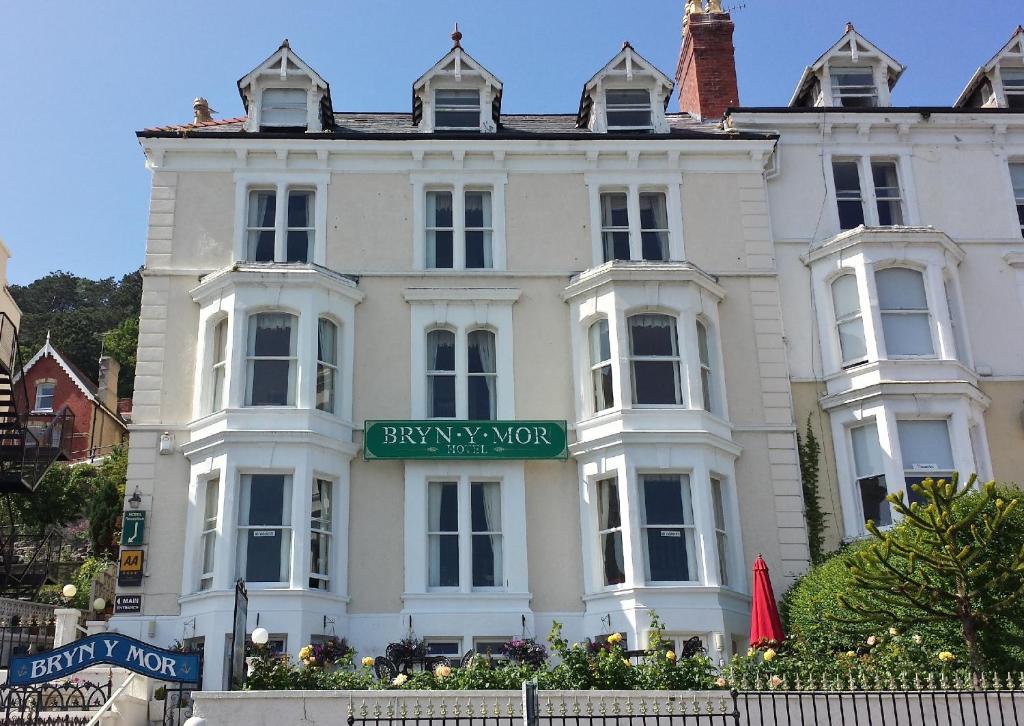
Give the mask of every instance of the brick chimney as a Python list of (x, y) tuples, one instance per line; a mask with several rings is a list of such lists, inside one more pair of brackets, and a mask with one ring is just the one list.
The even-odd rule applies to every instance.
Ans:
[(688, 0), (683, 26), (683, 40), (675, 77), (678, 90), (680, 110), (702, 120), (722, 119), (726, 108), (738, 106), (739, 102), (733, 40), (734, 25), (729, 13), (721, 11), (721, 1), (711, 0), (707, 12), (702, 9), (701, 0)]
[(111, 411), (116, 412), (118, 403), (117, 391), (120, 365), (115, 359), (109, 356), (104, 355), (99, 359), (98, 397), (101, 403)]

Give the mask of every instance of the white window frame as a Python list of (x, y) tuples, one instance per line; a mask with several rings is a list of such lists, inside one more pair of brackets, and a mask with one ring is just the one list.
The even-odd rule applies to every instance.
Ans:
[[(475, 271), (488, 271), (497, 269), (496, 246), (496, 231), (499, 223), (496, 214), (495, 204), (496, 192), (494, 187), (482, 184), (465, 184), (458, 186), (431, 185), (424, 188), (423, 195), (424, 221), (423, 231), (424, 247), (424, 256), (422, 260), (422, 269), (443, 271), (462, 270)], [(466, 224), (466, 196), (473, 193), (486, 194), (489, 200), (491, 221), (490, 226), (471, 227)], [(447, 193), (451, 195), (452, 213), (452, 225), (443, 227), (433, 226), (427, 212), (430, 206), (426, 204), (427, 194)], [(452, 267), (437, 267), (436, 262), (436, 249), (434, 253), (435, 263), (432, 267), (428, 264), (430, 241), (430, 233), (452, 232)], [(480, 232), (484, 234), (485, 244), (490, 246), (491, 266), (469, 267), (467, 263), (467, 232)]]
[[(265, 127), (272, 129), (279, 128), (289, 129), (294, 128), (308, 129), (309, 105), (309, 91), (307, 87), (285, 86), (270, 86), (262, 89), (260, 93), (259, 114), (259, 122), (261, 130)], [(269, 108), (294, 113), (301, 109), (301, 116), (298, 123), (266, 123), (266, 112), (268, 108), (267, 92), (282, 92), (290, 92), (294, 94), (302, 93), (301, 108), (295, 101), (280, 107), (274, 106)]]
[(593, 266), (605, 265), (603, 240), (601, 194), (606, 193), (626, 193), (629, 230), (630, 260), (642, 260), (642, 235), (639, 197), (641, 193), (664, 193), (668, 226), (667, 261), (677, 261), (686, 259), (683, 231), (683, 213), (681, 189), (682, 176), (676, 173), (628, 171), (618, 173), (598, 172), (588, 172), (585, 177), (590, 203), (590, 219)]
[[(1024, 108), (1024, 68), (1016, 68), (1000, 67), (999, 72), (1005, 103), (1007, 108), (1013, 108), (1018, 111)], [(1022, 105), (1015, 107), (1011, 106), (1011, 97), (1019, 97)], [(1014, 80), (1020, 82), (1013, 84), (1007, 84), (1007, 76), (1009, 76)]]
[[(498, 347), (498, 337), (496, 331), (488, 327), (476, 326), (466, 331), (466, 348), (465, 352), (466, 368), (465, 381), (467, 405), (466, 417), (475, 420), (497, 420), (497, 401), (498, 379), (497, 363)], [(495, 392), (495, 398), (490, 419), (480, 419), (480, 417), (470, 417), (469, 412), (469, 404), (471, 383), (474, 378), (480, 378), (484, 380), (491, 379)], [(470, 339), (477, 333), (489, 334), (493, 343), (495, 355), (494, 370), (490, 371), (469, 371)], [(458, 372), (456, 375), (458, 387)], [(458, 361), (458, 355), (455, 360)]]
[[(682, 378), (685, 368), (679, 332), (679, 315), (667, 312), (654, 310), (649, 312), (635, 312), (625, 316), (625, 330), (629, 364), (631, 391), (631, 404), (633, 408), (656, 408), (670, 406), (687, 406), (687, 393)], [(637, 362), (670, 362), (674, 364), (675, 402), (639, 403), (637, 399), (636, 384), (637, 380), (636, 367)], [(633, 350), (632, 328), (631, 319), (641, 316), (661, 316), (669, 319), (672, 323), (665, 328), (670, 331), (675, 345), (675, 355), (636, 355)]]
[[(616, 408), (615, 391), (615, 372), (613, 363), (611, 325), (610, 319), (606, 317), (600, 317), (591, 321), (587, 326), (587, 332), (586, 336), (590, 368), (591, 390), (590, 407), (594, 415)], [(595, 355), (592, 336), (595, 329), (603, 323), (608, 343), (609, 353), (607, 359), (597, 361), (593, 360)], [(611, 399), (608, 406), (599, 406), (599, 399), (604, 397), (601, 381), (604, 369), (608, 370), (611, 381)]]
[[(846, 107), (843, 103), (843, 98), (868, 98), (874, 101), (867, 106), (878, 107), (880, 95), (874, 66), (863, 67), (831, 66), (829, 68), (832, 103), (834, 107)], [(844, 92), (844, 89), (865, 89), (870, 87), (863, 84), (841, 84), (838, 77), (846, 74), (866, 74), (871, 76), (870, 92), (862, 91), (854, 91)], [(853, 107), (864, 107), (862, 106), (849, 106)]]
[[(246, 562), (242, 563), (241, 544), (243, 533), (252, 530), (278, 530), (285, 546), (282, 554), (281, 573), (285, 576), (277, 581), (246, 581), (247, 586), (261, 588), (288, 587), (293, 574), (294, 533), (293, 528), (293, 497), (294, 477), (293, 472), (266, 470), (240, 470), (238, 475), (239, 487), (236, 507), (238, 511), (235, 529), (235, 570), (237, 578), (245, 579), (245, 572), (248, 562), (248, 554), (246, 550)], [(282, 499), (282, 525), (255, 525), (247, 523), (243, 524), (242, 506), (248, 499), (243, 493), (246, 486), (251, 487), (251, 477), (261, 475), (282, 476), (284, 480)]]
[[(859, 159), (847, 157), (835, 157), (831, 159), (832, 174), (830, 180), (834, 191), (836, 216), (839, 222), (838, 228), (842, 230), (853, 229), (857, 227), (842, 227), (842, 217), (839, 210), (839, 202), (849, 203), (859, 202), (861, 209), (862, 224), (867, 225), (871, 223), (868, 214), (868, 206), (865, 196), (864, 180)], [(853, 166), (857, 173), (858, 185), (858, 192), (856, 196), (846, 193), (840, 198), (835, 179), (835, 168), (836, 164), (848, 164)]]
[(711, 499), (714, 531), (719, 570), (719, 585), (723, 587), (734, 587), (733, 583), (734, 573), (731, 565), (729, 527), (728, 519), (729, 503), (725, 478), (711, 471), (709, 478), (709, 494)]
[[(200, 535), (199, 552), (199, 572), (198, 591), (213, 589), (217, 560), (218, 528), (221, 506), (221, 478), (219, 474), (204, 481), (202, 485), (203, 497), (203, 516)], [(205, 566), (206, 556), (206, 548), (209, 543), (212, 558), (211, 569), (207, 572)], [(210, 510), (210, 489), (215, 488), (212, 517)]]
[[(336, 505), (335, 500), (338, 487), (332, 479), (315, 474), (312, 479), (310, 492), (312, 505), (312, 495), (319, 483), (325, 485), (329, 494), (329, 517), (314, 518), (311, 512), (309, 529), (311, 554), (314, 535), (319, 535), (323, 547), (322, 560), (326, 565), (323, 572), (314, 571), (311, 555), (308, 576), (309, 588), (324, 592), (331, 591), (333, 583), (332, 576), (334, 552), (334, 532)], [(321, 583), (321, 587), (313, 587), (312, 580)]]
[(896, 424), (896, 435), (898, 441), (900, 427), (907, 424), (940, 422), (944, 423), (948, 441), (950, 445), (949, 453), (953, 466), (946, 468), (940, 468), (932, 462), (904, 462), (905, 455), (902, 450), (902, 442), (900, 443), (901, 457), (899, 464), (903, 474), (903, 490), (905, 494), (904, 501), (909, 504), (912, 496), (917, 497), (916, 493), (912, 492), (908, 479), (915, 478), (933, 478), (937, 480), (943, 478), (948, 481), (956, 469), (954, 447), (954, 440), (950, 418), (946, 417), (897, 417)]
[[(327, 371), (331, 382), (330, 391), (331, 405), (322, 407), (319, 401), (315, 401), (316, 409), (329, 414), (337, 414), (339, 407), (339, 380), (341, 355), (340, 351), (341, 339), (341, 325), (336, 319), (321, 314), (317, 320), (316, 338), (317, 342), (316, 381), (319, 386), (321, 370)], [(322, 359), (319, 341), (320, 324), (327, 323), (334, 327), (334, 363)]]
[[(702, 582), (701, 559), (699, 550), (701, 545), (701, 531), (698, 525), (698, 513), (693, 494), (694, 489), (692, 472), (671, 470), (661, 471), (637, 469), (636, 480), (639, 495), (638, 499), (641, 509), (639, 514), (640, 528), (638, 543), (642, 551), (645, 582), (649, 585), (672, 584), (683, 584), (690, 585)], [(646, 480), (648, 476), (660, 478), (677, 477), (680, 488), (680, 497), (684, 486), (688, 489), (690, 505), (690, 523), (652, 524), (647, 522), (646, 511)], [(678, 530), (685, 543), (688, 558), (687, 567), (689, 580), (654, 580), (651, 575), (649, 540), (649, 531), (654, 529), (663, 530)], [(687, 532), (691, 533), (692, 541), (687, 538)]]
[(702, 403), (704, 410), (710, 413), (716, 413), (717, 409), (715, 392), (716, 380), (712, 363), (712, 350), (709, 327), (708, 323), (698, 317), (695, 321), (695, 329), (697, 337), (697, 356), (701, 383)]
[[(1008, 167), (1010, 171), (1011, 188), (1016, 208), (1017, 216), (1017, 223), (1019, 227), (1021, 236), (1024, 237), (1024, 159), (1019, 159), (1015, 160), (1011, 160)], [(1020, 187), (1014, 183), (1014, 169), (1019, 170)]]
[[(614, 86), (604, 87), (603, 96), (606, 130), (611, 131), (635, 131), (652, 130), (654, 126), (654, 93), (650, 87), (638, 87), (634, 85)], [(648, 100), (646, 104), (623, 104), (615, 106), (618, 112), (643, 111), (648, 112), (648, 123), (641, 125), (612, 125), (610, 115), (611, 107), (608, 96), (609, 92), (616, 92), (619, 91), (645, 91), (648, 95)]]
[[(327, 198), (330, 173), (281, 171), (271, 172), (241, 170), (235, 172), (235, 217), (234, 262), (249, 263), (247, 245), (249, 191), (254, 190), (275, 190), (275, 241), (274, 264), (287, 264), (294, 265), (309, 264), (326, 265)], [(286, 263), (287, 239), (287, 196), (289, 190), (314, 192), (312, 239), (307, 263)]]
[[(934, 315), (932, 311), (932, 302), (929, 290), (929, 277), (927, 269), (910, 264), (883, 264), (873, 268), (872, 273), (875, 278), (876, 299), (878, 299), (878, 320), (879, 350), (885, 350), (884, 358), (890, 360), (914, 360), (935, 359), (939, 357), (940, 347), (936, 339)], [(880, 300), (881, 296), (878, 292), (878, 273), (893, 269), (903, 269), (912, 271), (920, 275), (922, 288), (925, 296), (925, 307), (909, 309), (882, 309)], [(889, 351), (889, 343), (886, 339), (884, 320), (887, 315), (899, 316), (904, 315), (924, 315), (932, 349), (930, 353), (921, 353), (895, 354)]]
[[(410, 176), (410, 182), (413, 188), (413, 226), (412, 263), (413, 269), (449, 274), (456, 272), (465, 272), (469, 274), (488, 274), (493, 271), (506, 269), (506, 195), (507, 173), (464, 170), (456, 174), (451, 172), (415, 171)], [(465, 193), (475, 191), (491, 191), (491, 246), (492, 266), (488, 268), (467, 268), (465, 262)], [(427, 218), (426, 195), (427, 191), (450, 191), (452, 196), (453, 246), (453, 266), (449, 268), (427, 267)]]
[[(881, 218), (880, 207), (884, 204), (895, 204), (899, 221), (889, 226), (906, 226), (906, 209), (902, 187), (902, 176), (900, 172), (900, 164), (898, 159), (881, 156), (876, 156), (869, 159), (869, 166), (871, 173), (871, 187), (874, 198), (874, 209), (877, 223), (881, 226)], [(881, 194), (882, 189), (893, 189), (893, 187), (879, 187), (876, 182), (874, 174), (876, 166), (891, 165), (896, 177), (895, 195), (891, 193)]]
[[(297, 390), (299, 386), (299, 378), (300, 360), (299, 355), (302, 318), (290, 310), (254, 310), (246, 316), (245, 363), (245, 407), (250, 408), (293, 408), (297, 406)], [(250, 351), (249, 338), (253, 337), (251, 331), (256, 319), (263, 314), (278, 315), (289, 315), (292, 319), (290, 350), (288, 356), (272, 356), (258, 355)], [(283, 404), (252, 404), (252, 398), (255, 368), (255, 361), (289, 361), (287, 402)]]
[[(856, 271), (845, 269), (827, 281), (830, 302), (832, 307), (833, 328), (836, 348), (841, 368), (846, 369), (862, 364), (868, 360), (868, 348), (864, 322), (865, 318)], [(852, 278), (857, 302), (856, 311), (840, 315), (835, 307), (835, 285), (846, 276)], [(858, 322), (865, 349), (863, 355), (847, 358), (842, 345), (842, 337), (840, 328), (853, 322)]]
[[(37, 412), (42, 413), (50, 413), (54, 411), (54, 401), (56, 390), (56, 381), (53, 379), (38, 379), (35, 383), (35, 399), (33, 409), (33, 413)], [(49, 398), (49, 406), (43, 405), (46, 398)], [(44, 393), (44, 389), (48, 389), (48, 394)]]
[[(864, 418), (846, 428), (846, 438), (851, 466), (853, 485), (852, 499), (856, 504), (860, 524), (861, 532), (866, 532), (864, 526), (870, 517), (880, 527), (892, 525), (894, 511), (889, 507), (887, 521), (879, 520), (868, 516), (863, 504), (863, 488), (862, 483), (869, 480), (881, 478), (881, 482), (886, 488), (886, 497), (889, 492), (889, 484), (884, 467), (881, 462), (882, 452), (878, 421), (873, 418)], [(872, 471), (858, 472), (857, 465), (856, 447), (854, 443), (854, 431), (863, 430), (869, 435), (868, 429), (874, 429), (874, 435), (871, 441), (875, 447), (878, 458), (877, 467)]]
[[(624, 513), (622, 503), (621, 489), (622, 485), (615, 471), (595, 478), (594, 487), (596, 523), (595, 527), (597, 536), (596, 550), (600, 558), (599, 567), (600, 577), (599, 586), (606, 589), (614, 589), (624, 586), (627, 581), (627, 559), (625, 545), (626, 530), (623, 525)], [(608, 583), (607, 578), (607, 564), (605, 560), (604, 537), (618, 534), (619, 547), (623, 553), (623, 561), (622, 565), (623, 575), (622, 581), (618, 583)], [(609, 481), (614, 482), (616, 496), (618, 503), (619, 522), (617, 526), (602, 528), (601, 507), (601, 484)]]
[(433, 656), (444, 656), (450, 658), (459, 658), (462, 654), (462, 639), (458, 637), (436, 636), (424, 637), (424, 642), (427, 647), (428, 655)]
[[(211, 414), (227, 409), (228, 393), (227, 387), (228, 357), (228, 351), (231, 333), (230, 320), (228, 316), (220, 316), (211, 323), (209, 327), (211, 344), (209, 388), (209, 399), (206, 411)], [(222, 345), (218, 347), (218, 332), (223, 329)]]
[[(431, 111), (433, 115), (433, 130), (438, 131), (465, 131), (470, 130), (481, 131), (481, 121), (484, 98), (483, 89), (477, 87), (467, 88), (443, 87), (431, 88)], [(437, 115), (439, 111), (446, 112), (465, 112), (476, 110), (476, 123), (459, 126), (442, 126), (437, 124)], [(453, 91), (474, 91), (478, 94), (476, 106), (439, 104), (438, 99), (438, 94)]]
[[(448, 477), (431, 477), (427, 482), (427, 507), (425, 513), (426, 520), (427, 588), (429, 592), (502, 592), (506, 591), (505, 546), (505, 535), (506, 527), (504, 509), (505, 498), (504, 485), (500, 478), (481, 476), (456, 475)], [(439, 536), (457, 536), (458, 548), (458, 585), (431, 585), (429, 554), (431, 538)], [(486, 586), (473, 585), (473, 557), (474, 537), (479, 536), (496, 536), (500, 537), (502, 572), (492, 573), (496, 581), (500, 581), (502, 585)], [(499, 489), (500, 529), (477, 532), (472, 529), (471, 512), (471, 492), (474, 484), (497, 484)], [(457, 494), (457, 530), (431, 530), (429, 520), (429, 504), (430, 490), (437, 484), (455, 484)]]

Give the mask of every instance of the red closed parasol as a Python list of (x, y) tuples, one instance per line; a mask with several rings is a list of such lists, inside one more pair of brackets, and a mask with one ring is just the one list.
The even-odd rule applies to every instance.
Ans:
[(770, 642), (781, 643), (785, 637), (767, 566), (760, 553), (753, 564), (753, 596), (751, 616), (750, 644), (755, 647)]

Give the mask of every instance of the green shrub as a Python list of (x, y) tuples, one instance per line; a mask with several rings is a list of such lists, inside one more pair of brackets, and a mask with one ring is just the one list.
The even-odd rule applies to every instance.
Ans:
[[(871, 544), (872, 540), (866, 539), (853, 542), (829, 557), (797, 581), (782, 599), (781, 612), (787, 636), (798, 642), (809, 655), (830, 657), (851, 651), (860, 652), (869, 636), (882, 637), (887, 629), (868, 624), (844, 622), (852, 619), (854, 614), (843, 606), (838, 596), (855, 587), (847, 565), (856, 554)], [(1024, 669), (1024, 618), (995, 617), (982, 629), (980, 639), (987, 669), (1003, 671)], [(933, 654), (946, 650), (953, 653), (961, 664), (966, 660), (966, 651), (959, 623), (926, 621), (909, 608), (894, 609), (894, 621), (916, 621), (916, 625), (908, 629), (907, 637), (920, 636), (924, 649)], [(1018, 508), (1011, 513), (992, 546), (1000, 553), (1010, 554), (1024, 546), (1024, 508)], [(1019, 497), (1021, 491), (1004, 486), (997, 488), (998, 495), (1006, 500)], [(980, 494), (972, 494), (959, 501), (956, 506), (966, 508), (975, 505)], [(896, 525), (894, 532), (898, 537), (911, 535), (903, 525)], [(856, 594), (860, 602), (869, 601), (871, 594), (861, 591)], [(993, 598), (1005, 597), (1006, 593), (994, 592), (986, 595)]]

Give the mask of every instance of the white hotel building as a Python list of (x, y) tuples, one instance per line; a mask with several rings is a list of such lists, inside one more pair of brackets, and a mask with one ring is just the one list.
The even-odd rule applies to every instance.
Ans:
[[(652, 608), (678, 640), (697, 634), (716, 660), (747, 646), (750, 562), (763, 552), (780, 593), (809, 563), (795, 435), (810, 414), (826, 445), (822, 481), (831, 543), (861, 533), (879, 486), (897, 491), (913, 476), (956, 469), (1013, 479), (1024, 463), (1018, 414), (1024, 394), (1024, 247), (1014, 205), (1024, 203), (1024, 115), (1010, 109), (1021, 62), (1019, 41), (981, 70), (958, 107), (925, 110), (888, 107), (901, 67), (853, 31), (806, 73), (790, 108), (737, 108), (730, 16), (690, 3), (675, 82), (626, 45), (584, 85), (577, 115), (503, 115), (501, 81), (456, 43), (414, 83), (412, 113), (336, 112), (329, 84), (285, 43), (238, 83), (246, 115), (214, 121), (200, 102), (195, 123), (139, 131), (153, 181), (127, 493), (139, 492), (148, 517), (142, 584), (118, 589), (141, 597), (141, 613), (115, 615), (112, 627), (162, 645), (180, 638), (204, 646), (207, 688), (222, 685), (237, 578), (248, 582), (250, 631), (259, 623), (292, 655), (309, 641), (337, 634), (370, 656), (413, 631), (439, 653), (458, 654), (526, 634), (542, 640), (555, 619), (572, 640), (620, 630), (642, 647)], [(371, 422), (566, 421), (568, 452), (553, 458), (373, 458), (363, 436)], [(666, 111), (677, 87), (680, 113)]]

